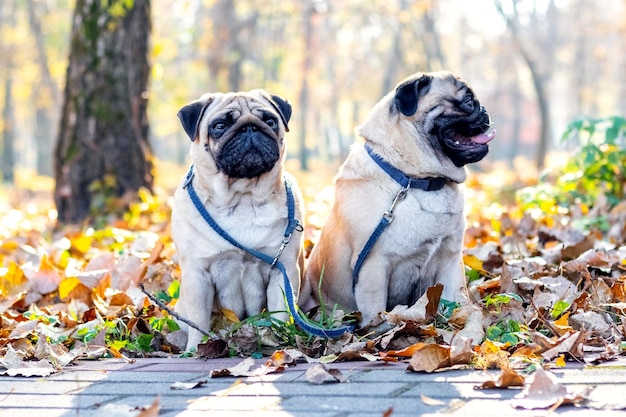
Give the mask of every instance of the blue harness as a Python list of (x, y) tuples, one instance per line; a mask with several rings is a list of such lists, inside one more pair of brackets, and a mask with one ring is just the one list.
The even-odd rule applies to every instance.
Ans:
[(442, 189), (448, 179), (440, 177), (420, 178), (413, 178), (408, 176), (398, 169), (392, 166), (378, 155), (366, 144), (365, 149), (369, 155), (377, 164), (383, 170), (402, 187), (395, 195), (389, 208), (384, 212), (378, 225), (359, 254), (352, 275), (352, 288), (353, 294), (357, 283), (360, 270), (363, 264), (373, 247), (384, 231), (394, 219), (393, 211), (398, 202), (406, 197), (408, 190), (413, 188), (428, 191), (436, 191)]
[(254, 249), (245, 246), (241, 244), (220, 227), (214, 219), (208, 212), (192, 186), (192, 182), (194, 174), (192, 165), (187, 175), (183, 188), (187, 189), (189, 196), (197, 210), (210, 227), (219, 235), (232, 245), (279, 270), (283, 276), (284, 280), (284, 288), (288, 309), (296, 324), (307, 333), (321, 337), (332, 338), (336, 338), (348, 331), (353, 330), (347, 326), (331, 329), (326, 329), (305, 321), (299, 313), (294, 297), (293, 289), (284, 266), (279, 260), (280, 256), (289, 242), (294, 231), (302, 232), (303, 228), (299, 221), (295, 218), (295, 204), (292, 190), (289, 182), (285, 177), (285, 185), (287, 198), (288, 222), (283, 237), (282, 243), (275, 257), (272, 257)]

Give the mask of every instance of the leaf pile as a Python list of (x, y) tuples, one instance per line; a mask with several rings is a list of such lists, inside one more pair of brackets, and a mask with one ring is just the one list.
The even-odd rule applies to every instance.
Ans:
[[(177, 299), (180, 273), (168, 229), (170, 209), (167, 196), (140, 194), (141, 198), (122, 219), (108, 219), (102, 227), (54, 229), (54, 213), (47, 203), (38, 200), (15, 207), (4, 201), (0, 231), (0, 370), (9, 375), (46, 375), (83, 358), (153, 356), (177, 354), (210, 358), (228, 355), (260, 357), (288, 347), (292, 358), (327, 364), (338, 361), (405, 361), (410, 371), (429, 372), (457, 367), (500, 368), (504, 374), (487, 389), (521, 384), (514, 370), (566, 365), (567, 360), (590, 362), (608, 361), (624, 353), (626, 336), (626, 203), (564, 208), (555, 207), (545, 211), (523, 211), (517, 204), (503, 205), (485, 203), (496, 200), (489, 185), (500, 172), (479, 176), (468, 182), (470, 209), (464, 257), (471, 294), (484, 315), (483, 329), (469, 329), (465, 321), (471, 308), (441, 299), (441, 286), (432, 287), (414, 306), (399, 306), (356, 331), (333, 341), (308, 336), (292, 323), (276, 322), (268, 312), (242, 320), (225, 310), (212, 323), (216, 335), (193, 352), (180, 352), (178, 324), (167, 311), (154, 304), (138, 287), (138, 283), (171, 309)], [(310, 312), (311, 318), (330, 326), (349, 319), (358, 320), (358, 313), (347, 315), (338, 310), (331, 313)], [(342, 380), (320, 366), (312, 380), (318, 383)], [(268, 364), (263, 372), (277, 372), (289, 364)], [(607, 220), (608, 228), (596, 228), (597, 222), (582, 221), (601, 217)], [(315, 240), (316, 226), (308, 225), (309, 242)], [(319, 213), (327, 208), (317, 200), (308, 207), (320, 207)]]

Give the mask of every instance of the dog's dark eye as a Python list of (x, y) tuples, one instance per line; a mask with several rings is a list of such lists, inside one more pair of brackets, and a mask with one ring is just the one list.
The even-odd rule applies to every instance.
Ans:
[(277, 122), (276, 119), (267, 117), (264, 121), (270, 128), (274, 128), (277, 126)]
[(220, 131), (225, 129), (227, 125), (223, 122), (218, 122), (215, 122), (211, 127), (212, 130), (216, 131)]
[(462, 102), (462, 107), (471, 111), (473, 110), (475, 106), (475, 102), (474, 97), (470, 94), (466, 94), (463, 99)]

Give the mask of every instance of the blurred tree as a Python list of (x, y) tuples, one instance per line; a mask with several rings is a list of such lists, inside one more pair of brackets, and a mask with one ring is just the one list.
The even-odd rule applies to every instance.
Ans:
[(96, 0), (77, 0), (74, 12), (69, 59), (59, 135), (55, 151), (55, 198), (60, 222), (81, 222), (89, 216), (95, 196), (119, 197), (133, 194), (142, 187), (152, 188), (153, 180), (151, 150), (148, 139), (148, 122), (146, 114), (148, 77), (150, 68), (148, 60), (148, 42), (151, 26), (149, 0), (111, 0), (107, 2)]
[(13, 101), (12, 97), (13, 85), (12, 77), (10, 74), (6, 77), (4, 86), (5, 90), (4, 105), (2, 115), (2, 122), (3, 126), (2, 135), (2, 181), (13, 185), (14, 182), (15, 159), (14, 155), (15, 151), (14, 136), (14, 124)]
[[(7, 183), (14, 184), (15, 156), (15, 136), (14, 132), (15, 122), (13, 96), (13, 75), (14, 69), (13, 56), (14, 48), (10, 37), (5, 37), (2, 39), (9, 39), (9, 43), (2, 45), (4, 50), (3, 56), (5, 77), (4, 84), (4, 95), (1, 128), (2, 126), (2, 153), (1, 166), (2, 180)], [(15, 24), (15, 8), (12, 2), (7, 3), (3, 2), (0, 5), (0, 34), (5, 23), (11, 29)]]
[(315, 2), (310, 0), (305, 0), (303, 5), (302, 14), (303, 25), (302, 36), (303, 45), (300, 90), (299, 99), (300, 129), (299, 135), (300, 155), (299, 153), (300, 168), (304, 171), (308, 171), (308, 151), (306, 142), (307, 130), (306, 115), (308, 114), (309, 96), (309, 78), (312, 66), (313, 44), (313, 34), (314, 30), (313, 17), (316, 12)]
[[(549, 104), (546, 84), (549, 80), (552, 58), (552, 52), (554, 40), (554, 33), (550, 33), (542, 44), (546, 45), (547, 51), (542, 51), (537, 48), (532, 48), (538, 44), (538, 42), (530, 43), (524, 41), (523, 36), (520, 32), (520, 14), (518, 8), (518, 0), (510, 0), (510, 12), (506, 12), (504, 8), (501, 0), (495, 0), (496, 8), (505, 20), (514, 42), (528, 69), (531, 75), (541, 121), (536, 156), (536, 165), (538, 170), (542, 170), (544, 166), (548, 147), (551, 139), (551, 121)], [(533, 35), (539, 33), (537, 25), (536, 16), (532, 21), (534, 30), (532, 30)], [(552, 0), (549, 2), (549, 10), (554, 11), (554, 4)], [(540, 66), (541, 59), (536, 54), (541, 52), (541, 56), (546, 65)]]
[(216, 0), (209, 11), (212, 18), (212, 28), (208, 59), (208, 65), (211, 81), (216, 82), (222, 77), (228, 80), (227, 86), (215, 86), (214, 90), (238, 91), (242, 89), (242, 80), (243, 74), (242, 66), (249, 54), (248, 40), (254, 37), (250, 35), (254, 33), (259, 15), (258, 10), (253, 10), (247, 15), (239, 16), (235, 8), (235, 0)]
[(51, 74), (48, 61), (48, 57), (44, 42), (44, 36), (34, 0), (28, 0), (27, 3), (29, 26), (34, 39), (37, 62), (42, 79), (42, 86), (34, 89), (35, 125), (35, 136), (37, 155), (37, 174), (52, 176), (53, 172), (51, 155), (53, 150), (53, 143), (55, 131), (52, 122), (53, 117), (56, 116), (59, 105), (59, 89)]

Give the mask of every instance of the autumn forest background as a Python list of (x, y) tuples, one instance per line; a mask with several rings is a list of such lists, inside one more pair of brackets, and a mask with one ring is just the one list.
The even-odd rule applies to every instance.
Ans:
[[(622, 0), (388, 0), (234, 0), (9, 0), (0, 2), (0, 186), (0, 356), (19, 358), (1, 365), (21, 369), (23, 360), (38, 358), (56, 367), (83, 355), (124, 355), (175, 351), (176, 322), (138, 287), (139, 282), (164, 303), (176, 303), (179, 269), (168, 233), (173, 188), (188, 167), (188, 141), (175, 115), (180, 107), (206, 92), (263, 88), (290, 101), (295, 109), (288, 135), (288, 169), (295, 172), (305, 193), (307, 216), (307, 248), (312, 246), (332, 200), (332, 177), (356, 138), (354, 132), (372, 106), (402, 79), (414, 72), (447, 69), (466, 79), (490, 113), (497, 135), (485, 160), (469, 168), (465, 263), (474, 296), (490, 319), (484, 346), (473, 353), (489, 363), (488, 353), (512, 355), (524, 346), (524, 358), (550, 360), (618, 355), (624, 351), (626, 296), (626, 119), (626, 2)], [(243, 322), (223, 311), (220, 354), (259, 354), (268, 344), (296, 346), (309, 355), (323, 355), (332, 348), (291, 328), (280, 327), (266, 315)], [(404, 348), (426, 340), (445, 346), (455, 329), (451, 306), (430, 294), (440, 313), (403, 321), (404, 327), (383, 341), (374, 338), (368, 353)]]

